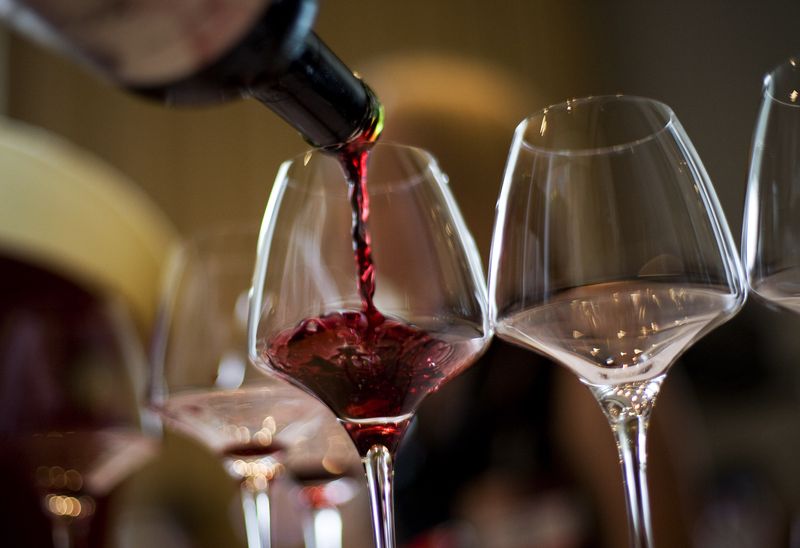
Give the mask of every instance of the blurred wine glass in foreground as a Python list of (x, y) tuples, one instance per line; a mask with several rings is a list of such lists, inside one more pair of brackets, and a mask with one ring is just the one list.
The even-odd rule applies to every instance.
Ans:
[(521, 123), (514, 136), (499, 201), (490, 264), (490, 307), (498, 336), (538, 352), (569, 368), (591, 390), (609, 421), (617, 442), (626, 492), (631, 547), (649, 547), (653, 544), (646, 476), (646, 430), (655, 401), (670, 365), (693, 343), (740, 310), (746, 295), (739, 258), (708, 176), (674, 113), (664, 103), (636, 97), (609, 96), (574, 100), (548, 108)]
[(743, 228), (742, 252), (750, 285), (755, 293), (761, 297), (796, 313), (800, 311), (800, 57), (793, 57), (767, 74), (764, 80), (762, 100), (753, 140)]
[(57, 275), (18, 259), (0, 258), (3, 282), (0, 286), (0, 451), (19, 463), (40, 494), (43, 509), (52, 523), (54, 544), (58, 548), (87, 546), (90, 523), (100, 497), (105, 497), (125, 477), (155, 454), (157, 446), (154, 436), (158, 428), (139, 411), (146, 363), (137, 334), (122, 303), (101, 298)]
[[(321, 496), (337, 480), (350, 476), (358, 465), (358, 458), (345, 433), (328, 409), (313, 398), (281, 380), (270, 378), (248, 365), (246, 334), (249, 290), (253, 271), (258, 233), (255, 228), (228, 225), (215, 227), (191, 236), (174, 254), (164, 291), (162, 307), (154, 339), (150, 402), (171, 427), (198, 440), (218, 455), (229, 473), (239, 482), (249, 548), (265, 548), (271, 545), (269, 488), (272, 481), (286, 472), (297, 477), (299, 483), (317, 486)], [(355, 494), (351, 491), (347, 497), (329, 497), (327, 508), (332, 511)]]

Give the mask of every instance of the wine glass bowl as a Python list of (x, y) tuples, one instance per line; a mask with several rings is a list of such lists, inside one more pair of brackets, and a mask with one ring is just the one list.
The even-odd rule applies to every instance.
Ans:
[(664, 377), (677, 358), (697, 340), (737, 312), (747, 296), (741, 266), (726, 223), (705, 170), (673, 112), (663, 103), (638, 97), (606, 96), (573, 100), (547, 108), (521, 123), (515, 133), (500, 195), (491, 251), (489, 285), (491, 315), (499, 337), (543, 354), (570, 369), (588, 386), (599, 402), (616, 435), (625, 474), (632, 546), (652, 545), (644, 468), (644, 437), (649, 416)]
[[(248, 545), (252, 548), (265, 548), (271, 545), (269, 492), (272, 481), (286, 475), (288, 463), (298, 459), (297, 451), (310, 461), (317, 458), (319, 467), (325, 455), (308, 451), (310, 440), (337, 435), (346, 439), (346, 434), (326, 407), (294, 386), (264, 374), (249, 365), (247, 354), (248, 297), (255, 259), (258, 231), (253, 225), (217, 225), (194, 234), (183, 242), (173, 255), (166, 278), (161, 308), (153, 344), (150, 395), (150, 404), (164, 419), (168, 426), (197, 440), (216, 454), (230, 475), (240, 482)], [(349, 446), (351, 462), (358, 459), (353, 448)]]
[(761, 298), (795, 312), (800, 312), (800, 208), (798, 200), (800, 193), (800, 155), (797, 144), (800, 139), (800, 57), (795, 56), (778, 66), (764, 78), (762, 100), (753, 139), (746, 200), (742, 244), (742, 253), (751, 289)]
[(394, 546), (390, 490), (391, 458), (419, 404), (429, 395), (470, 364), (484, 351), (490, 337), (483, 278), (477, 251), (447, 187), (447, 179), (428, 152), (402, 145), (378, 144), (356, 157), (312, 151), (282, 164), (265, 212), (253, 285), (249, 342), (251, 358), (257, 366), (287, 379), (322, 400), (344, 424), (365, 462), (369, 476), (378, 546)]
[(383, 424), (400, 423), (410, 418), (425, 396), (465, 368), (483, 348), (487, 337), (477, 255), (460, 217), (453, 214), (454, 202), (442, 184), (444, 177), (428, 153), (408, 147), (377, 145), (371, 156), (368, 176), (371, 244), (377, 280), (373, 303), (387, 321), (372, 329), (362, 307), (362, 297), (354, 274), (353, 243), (349, 229), (352, 213), (343, 169), (335, 156), (315, 151), (282, 165), (265, 217), (257, 276), (254, 282), (254, 335), (253, 358), (256, 364), (305, 388), (328, 405), (345, 424), (363, 420)]

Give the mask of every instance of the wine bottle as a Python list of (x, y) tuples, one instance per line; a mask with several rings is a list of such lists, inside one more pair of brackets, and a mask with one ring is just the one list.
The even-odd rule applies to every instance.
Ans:
[(242, 97), (253, 97), (275, 112), (296, 129), (314, 146), (334, 148), (355, 140), (374, 141), (382, 128), (383, 110), (375, 95), (325, 44), (312, 30), (317, 11), (316, 0), (184, 0), (173, 2), (154, 2), (146, 0), (12, 0), (0, 5), (0, 16), (25, 34), (82, 60), (115, 84), (171, 105), (192, 105), (222, 102)]

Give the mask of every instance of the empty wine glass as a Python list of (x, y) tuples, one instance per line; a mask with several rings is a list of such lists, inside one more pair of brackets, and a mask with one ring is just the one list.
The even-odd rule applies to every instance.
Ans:
[(800, 312), (800, 200), (800, 86), (800, 57), (793, 57), (765, 76), (762, 101), (753, 139), (743, 230), (742, 252), (751, 289), (759, 296), (794, 312)]
[(653, 545), (645, 471), (646, 465), (645, 437), (649, 418), (667, 370), (685, 349), (740, 310), (746, 295), (738, 256), (708, 176), (674, 113), (664, 104), (647, 99), (619, 95), (574, 100), (547, 108), (521, 123), (515, 132), (499, 200), (490, 261), (490, 310), (498, 336), (541, 353), (570, 369), (591, 390), (609, 421), (619, 449), (628, 508), (630, 543), (634, 548)]
[(165, 286), (163, 303), (154, 339), (150, 396), (151, 405), (164, 417), (166, 424), (196, 439), (218, 454), (228, 472), (239, 481), (249, 548), (265, 548), (271, 545), (269, 485), (288, 468), (292, 474), (302, 461), (302, 473), (315, 475), (319, 482), (331, 482), (348, 474), (358, 463), (358, 457), (351, 446), (333, 455), (318, 448), (346, 441), (346, 434), (326, 407), (300, 390), (280, 380), (266, 376), (248, 365), (246, 332), (249, 290), (253, 272), (258, 234), (257, 227), (238, 225), (221, 225), (196, 234), (186, 240), (174, 254)]
[(251, 305), (250, 352), (255, 364), (297, 384), (327, 404), (345, 426), (362, 457), (367, 475), (376, 543), (381, 548), (395, 546), (392, 493), (393, 457), (410, 421), (423, 399), (473, 362), (483, 352), (490, 336), (480, 259), (437, 164), (427, 152), (410, 147), (378, 143), (369, 153), (367, 185), (351, 176), (363, 167), (364, 154), (352, 162), (322, 151), (311, 151), (281, 165), (264, 217)]
[(0, 257), (3, 282), (0, 292), (0, 454), (5, 462), (15, 462), (39, 492), (44, 512), (51, 521), (54, 545), (58, 548), (73, 548), (88, 545), (89, 527), (98, 502), (135, 469), (156, 454), (158, 425), (141, 412), (140, 403), (143, 390), (146, 362), (139, 337), (124, 305), (113, 298), (99, 296), (52, 272), (15, 258)]

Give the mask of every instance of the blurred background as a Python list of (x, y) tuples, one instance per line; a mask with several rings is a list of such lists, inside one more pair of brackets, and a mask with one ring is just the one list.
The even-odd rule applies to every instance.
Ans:
[[(428, 148), (439, 159), (486, 262), (495, 201), (514, 126), (528, 114), (568, 98), (617, 92), (652, 97), (671, 106), (689, 134), (713, 180), (735, 238), (739, 238), (750, 142), (765, 72), (800, 50), (800, 3), (783, 0), (691, 2), (512, 0), (501, 2), (462, 0), (388, 2), (322, 2), (316, 31), (348, 65), (360, 73), (386, 105), (385, 139)], [(591, 396), (572, 375), (531, 354), (496, 341), (477, 365), (426, 402), (397, 462), (397, 531), (404, 546), (617, 547), (626, 545), (627, 529), (615, 447), (607, 425)], [(800, 546), (800, 347), (798, 319), (751, 299), (740, 315), (695, 345), (671, 371), (655, 412), (649, 450), (655, 533), (659, 546), (736, 547)], [(7, 118), (45, 129), (105, 161), (127, 179), (137, 200), (152, 202), (153, 216), (182, 235), (220, 221), (260, 219), (279, 162), (307, 148), (300, 138), (269, 111), (252, 101), (199, 110), (170, 110), (115, 90), (71, 63), (9, 32), (0, 40), (0, 108)], [(159, 456), (115, 489), (93, 540), (96, 546), (245, 546), (235, 488), (215, 458), (190, 440), (168, 433)], [(44, 522), (7, 469), (2, 531), (16, 530), (16, 546), (48, 546), (49, 538)], [(370, 546), (364, 496), (345, 509), (346, 547)], [(140, 331), (146, 339), (156, 297), (157, 267), (137, 291), (108, 285), (93, 289), (139, 294)], [(297, 546), (301, 540), (287, 532), (285, 546)], [(32, 508), (20, 518), (14, 507)]]

